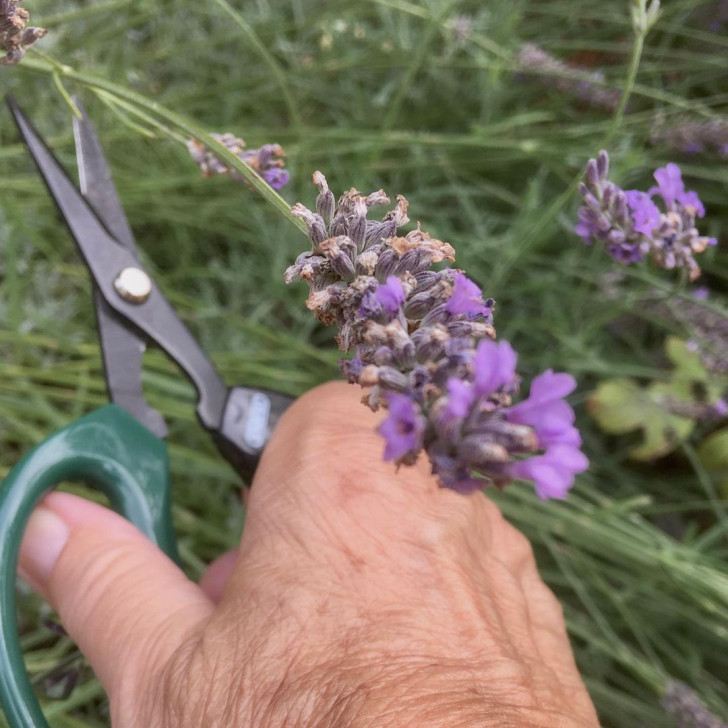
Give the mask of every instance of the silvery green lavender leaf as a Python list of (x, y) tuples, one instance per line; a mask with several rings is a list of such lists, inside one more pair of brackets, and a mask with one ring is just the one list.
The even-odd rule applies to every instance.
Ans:
[(382, 189), (365, 196), (352, 188), (336, 201), (323, 174), (316, 172), (312, 177), (319, 190), (314, 212), (298, 202), (291, 211), (306, 224), (312, 248), (300, 255), (284, 274), (286, 282), (303, 279), (311, 289), (306, 304), (324, 324), (337, 326), (339, 347), (354, 355), (340, 364), (349, 381), (369, 389), (365, 401), (372, 410), (387, 409), (389, 413), (378, 430), (385, 440), (384, 458), (400, 465), (412, 465), (424, 449), (442, 486), (466, 493), (492, 483), (500, 488), (513, 479), (531, 479), (540, 498), (563, 498), (573, 483), (575, 474), (587, 468), (589, 462), (580, 450), (581, 438), (574, 425), (574, 412), (564, 399), (577, 385), (570, 375), (546, 371), (533, 380), (529, 397), (516, 403), (520, 381), (516, 373), (517, 354), (507, 341), (496, 342), (492, 316), (494, 304), (462, 271), (450, 268), (432, 270), (433, 264), (454, 260), (454, 247), (417, 228), (402, 236), (397, 231), (409, 221), (407, 199), (398, 195), (395, 206), (378, 220), (367, 217), (372, 207), (391, 203)]

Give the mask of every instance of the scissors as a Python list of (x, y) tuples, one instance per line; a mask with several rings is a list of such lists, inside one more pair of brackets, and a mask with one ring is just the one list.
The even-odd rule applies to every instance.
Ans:
[(74, 133), (80, 182), (80, 193), (39, 134), (11, 96), (6, 100), (27, 148), (74, 239), (94, 283), (93, 295), (110, 403), (52, 434), (16, 464), (0, 487), (0, 702), (12, 728), (48, 728), (25, 669), (17, 629), (14, 587), (22, 534), (33, 509), (44, 495), (64, 480), (82, 481), (104, 492), (113, 508), (125, 516), (172, 558), (178, 560), (175, 536), (172, 528), (168, 456), (163, 439), (168, 432), (162, 415), (145, 401), (141, 385), (142, 355), (148, 343), (158, 344), (192, 382), (197, 392), (196, 414), (202, 426), (209, 432), (219, 452), (248, 483), (276, 423), (293, 399), (287, 395), (253, 387), (228, 387), (139, 260), (133, 235), (119, 200), (96, 134), (80, 104), (80, 118), (74, 118)]

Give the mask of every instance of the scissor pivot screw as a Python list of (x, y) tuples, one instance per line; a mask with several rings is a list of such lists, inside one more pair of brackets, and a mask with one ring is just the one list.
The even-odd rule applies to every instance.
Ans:
[(121, 298), (128, 302), (140, 304), (147, 300), (152, 290), (152, 285), (150, 277), (141, 269), (133, 267), (129, 267), (122, 270), (114, 281), (114, 287)]

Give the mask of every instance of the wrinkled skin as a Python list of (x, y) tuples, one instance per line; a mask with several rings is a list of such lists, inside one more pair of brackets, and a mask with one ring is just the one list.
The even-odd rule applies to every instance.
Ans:
[[(192, 583), (126, 521), (107, 510), (67, 494), (49, 495), (28, 531), (21, 556), (21, 573), (58, 609), (64, 625), (88, 657), (110, 696), (113, 725), (121, 728), (147, 726), (354, 728), (494, 726), (505, 727), (596, 728), (599, 722), (574, 664), (559, 604), (539, 577), (528, 540), (503, 519), (496, 506), (481, 493), (466, 497), (437, 487), (424, 461), (399, 471), (381, 460), (383, 443), (374, 430), (379, 417), (358, 403), (359, 389), (340, 383), (325, 385), (305, 395), (285, 414), (265, 454), (248, 499), (248, 514), (240, 550), (223, 556), (210, 567), (200, 586)], [(48, 523), (65, 523), (69, 536), (57, 560), (49, 552)]]

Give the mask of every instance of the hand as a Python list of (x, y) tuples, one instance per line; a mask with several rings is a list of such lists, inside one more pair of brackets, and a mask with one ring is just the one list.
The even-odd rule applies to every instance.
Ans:
[(374, 430), (379, 417), (358, 403), (359, 391), (339, 382), (320, 387), (302, 397), (287, 411), (266, 451), (249, 496), (245, 530), (239, 549), (216, 560), (198, 587), (124, 519), (108, 510), (65, 493), (50, 494), (31, 518), (21, 554), (21, 573), (59, 613), (66, 629), (87, 656), (108, 693), (114, 727), (181, 726), (273, 728), (503, 727), (597, 728), (598, 720), (575, 666), (558, 601), (540, 579), (528, 540), (504, 520), (495, 505), (481, 493), (466, 497), (438, 488), (424, 461), (398, 472), (381, 458), (383, 443)]

